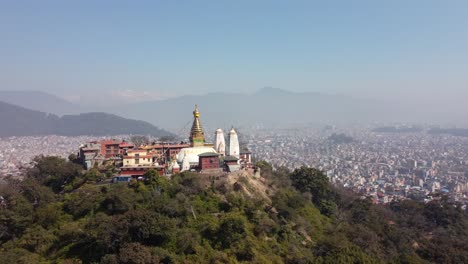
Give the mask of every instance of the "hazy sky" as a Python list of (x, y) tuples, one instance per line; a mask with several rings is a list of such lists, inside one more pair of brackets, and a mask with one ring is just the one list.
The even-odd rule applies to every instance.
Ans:
[(303, 1), (111, 1), (27, 1), (16, 0), (0, 2), (0, 90), (42, 90), (75, 100), (89, 101), (91, 96), (106, 95), (115, 100), (130, 100), (150, 99), (187, 94), (230, 91), (251, 92), (266, 86), (271, 86), (293, 91), (309, 91), (346, 94), (362, 97), (382, 97), (394, 99), (405, 95), (405, 100), (450, 103), (461, 103), (468, 95), (468, 1), (431, 0)]

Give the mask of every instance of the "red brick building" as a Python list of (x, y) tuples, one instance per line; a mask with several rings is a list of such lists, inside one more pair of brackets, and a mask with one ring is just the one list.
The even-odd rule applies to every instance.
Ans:
[(121, 155), (122, 155), (126, 154), (128, 150), (130, 150), (134, 149), (134, 145), (130, 143), (124, 141), (119, 144), (119, 151)]
[(108, 158), (115, 157), (120, 155), (120, 149), (119, 144), (120, 146), (121, 141), (109, 140), (104, 140), (100, 142), (101, 144), (101, 154), (104, 158)]
[(218, 153), (207, 152), (199, 155), (199, 170), (203, 170), (216, 169), (220, 168), (220, 164), (219, 155)]
[(101, 155), (105, 158), (117, 157), (122, 155), (126, 153), (126, 151), (134, 148), (134, 145), (130, 143), (124, 141), (112, 140), (101, 140), (100, 143), (101, 147), (100, 151)]
[(157, 171), (158, 171), (159, 175), (164, 175), (165, 171), (165, 166), (163, 165), (159, 165), (161, 166), (150, 166), (130, 167), (121, 167), (121, 170), (120, 175), (125, 176), (130, 176), (134, 177), (143, 176), (148, 170), (153, 169)]
[(172, 160), (176, 157), (181, 150), (181, 149), (186, 148), (190, 146), (189, 144), (179, 143), (158, 143), (153, 145), (141, 146), (140, 149), (146, 150), (150, 152), (156, 153), (159, 159)]

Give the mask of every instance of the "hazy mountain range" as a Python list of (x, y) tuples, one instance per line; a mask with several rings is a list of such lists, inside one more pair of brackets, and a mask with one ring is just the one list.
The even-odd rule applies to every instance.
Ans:
[(147, 102), (137, 103), (111, 109), (110, 112), (133, 118), (141, 116), (148, 122), (158, 122), (161, 126), (175, 129), (183, 127), (192, 118), (191, 114), (195, 104), (198, 104), (201, 112), (201, 119), (203, 123), (211, 127), (220, 127), (258, 125), (269, 127), (279, 127), (287, 125), (310, 123), (344, 122), (350, 119), (346, 109), (352, 109), (353, 113), (366, 121), (371, 108), (372, 102), (365, 104), (360, 100), (340, 96), (311, 93), (294, 93), (272, 88), (265, 88), (252, 94), (230, 93), (211, 93), (203, 95), (187, 95), (154, 102)]
[(368, 124), (372, 122), (385, 123), (403, 122), (449, 124), (460, 124), (468, 120), (468, 113), (460, 113), (446, 112), (443, 108), (436, 105), (426, 106), (421, 102), (406, 104), (388, 101), (384, 98), (377, 100), (355, 98), (348, 96), (307, 92), (303, 93), (291, 92), (275, 88), (264, 88), (250, 94), (236, 93), (213, 93), (198, 95), (187, 95), (158, 101), (137, 103), (108, 108), (103, 111), (118, 114), (130, 118), (138, 118), (177, 131), (191, 121), (194, 105), (198, 103), (201, 113), (202, 122), (212, 128), (219, 127), (262, 125), (264, 127), (280, 127), (310, 124), (320, 125), (327, 124), (345, 124), (355, 123)]
[(177, 131), (185, 127), (191, 122), (194, 105), (198, 103), (201, 113), (201, 119), (203, 124), (212, 128), (216, 127), (245, 126), (260, 125), (266, 127), (279, 127), (310, 124), (340, 124), (377, 122), (381, 123), (398, 122), (415, 122), (422, 123), (426, 122), (442, 124), (465, 124), (468, 119), (468, 113), (446, 113), (443, 108), (436, 105), (426, 106), (419, 101), (412, 104), (403, 104), (382, 100), (359, 99), (347, 96), (316, 93), (297, 93), (275, 88), (265, 88), (249, 94), (237, 93), (213, 93), (198, 95), (186, 95), (163, 100), (124, 104), (109, 107), (93, 108), (80, 106), (54, 96), (39, 92), (0, 92), (0, 100), (18, 105), (27, 108), (61, 115), (69, 113), (96, 111), (116, 114), (123, 117), (146, 121), (161, 127)]
[(65, 115), (61, 117), (56, 115), (28, 109), (0, 101), (0, 137), (15, 136), (25, 136), (48, 135), (52, 134), (68, 136), (89, 135), (101, 136), (110, 135), (133, 134), (152, 135), (157, 137), (163, 136), (173, 135), (146, 122), (128, 119), (111, 114), (101, 113), (88, 113), (76, 115)]
[(58, 115), (73, 114), (77, 114), (83, 112), (88, 112), (84, 108), (76, 104), (74, 104), (57, 96), (47, 93), (39, 91), (0, 91), (0, 101), (19, 106), (29, 109)]

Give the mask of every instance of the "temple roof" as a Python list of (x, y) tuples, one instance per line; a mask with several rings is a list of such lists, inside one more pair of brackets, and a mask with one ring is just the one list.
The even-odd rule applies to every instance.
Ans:
[(225, 158), (224, 156), (224, 161), (236, 161), (240, 159), (234, 156), (226, 156)]
[(205, 139), (203, 130), (200, 123), (199, 116), (200, 118), (200, 112), (198, 111), (198, 107), (199, 106), (195, 105), (195, 109), (193, 112), (194, 119), (193, 122), (190, 135), (190, 141), (192, 146), (203, 146), (205, 142)]
[(202, 157), (208, 157), (219, 156), (219, 155), (218, 153), (210, 152), (204, 152), (206, 153), (202, 153), (197, 156)]

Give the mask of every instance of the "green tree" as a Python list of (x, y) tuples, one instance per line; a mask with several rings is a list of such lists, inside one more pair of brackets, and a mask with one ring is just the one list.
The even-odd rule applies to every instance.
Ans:
[(71, 216), (67, 214), (66, 215), (62, 209), (62, 203), (50, 203), (50, 204), (42, 206), (36, 209), (35, 220), (35, 222), (45, 228), (47, 228), (58, 227), (62, 222), (71, 220)]
[(14, 237), (19, 237), (23, 232), (27, 228), (33, 223), (34, 219), (34, 209), (32, 205), (25, 197), (18, 193), (14, 193), (10, 195), (5, 197), (4, 196), (6, 208), (0, 208), (0, 227), (2, 231), (0, 234), (0, 241), (6, 241)]
[(110, 187), (105, 196), (105, 198), (101, 204), (102, 208), (107, 212), (111, 214), (121, 214), (135, 207), (137, 203), (137, 196), (135, 192), (126, 186), (122, 184), (115, 184)]
[(159, 173), (155, 170), (154, 169), (150, 169), (144, 174), (145, 180), (146, 182), (151, 185), (156, 186), (158, 185), (158, 178), (160, 177)]
[(105, 198), (105, 193), (100, 189), (96, 186), (92, 185), (85, 185), (72, 193), (66, 194), (64, 198), (64, 210), (68, 213), (72, 215), (76, 218), (82, 217), (90, 213), (98, 210), (101, 204)]
[(52, 246), (56, 238), (53, 234), (40, 226), (34, 226), (26, 230), (24, 234), (18, 242), (18, 245), (23, 248), (35, 253), (42, 254), (46, 253), (48, 249)]
[(231, 247), (235, 243), (241, 241), (247, 237), (247, 224), (246, 219), (242, 216), (238, 214), (233, 213), (227, 215), (222, 219), (217, 232), (217, 240), (221, 248), (224, 249)]
[(158, 246), (162, 246), (172, 241), (176, 230), (176, 222), (172, 219), (154, 212), (138, 209), (139, 210), (128, 211), (121, 219), (121, 223), (127, 226), (128, 234), (132, 241), (144, 243), (148, 245)]
[(119, 256), (118, 254), (119, 263), (128, 264), (146, 264), (159, 263), (160, 260), (157, 256), (153, 256), (151, 250), (139, 243), (129, 243), (123, 245), (120, 249)]
[(73, 163), (78, 163), (80, 162), (77, 155), (73, 153), (68, 156), (68, 160)]
[(55, 194), (48, 187), (44, 186), (34, 178), (27, 178), (20, 182), (19, 183), (19, 190), (24, 197), (35, 207), (43, 206), (53, 202), (56, 200)]
[(39, 156), (34, 159), (34, 161), (36, 164), (33, 168), (28, 171), (28, 176), (33, 178), (37, 180), (47, 186), (51, 187), (54, 192), (59, 192), (64, 189), (65, 185), (69, 184), (73, 182), (75, 178), (81, 176), (82, 167), (78, 165), (59, 157), (51, 156), (43, 157), (45, 156)]
[(88, 182), (93, 183), (102, 181), (105, 177), (97, 168), (91, 168), (91, 169), (87, 171), (83, 177), (86, 182)]
[(175, 249), (178, 254), (192, 254), (196, 253), (197, 247), (200, 243), (201, 239), (200, 235), (196, 230), (188, 229), (182, 229), (177, 231), (177, 233), (175, 237), (176, 240), (175, 245), (176, 245)]
[(47, 264), (51, 262), (46, 261), (43, 257), (38, 254), (34, 253), (22, 248), (11, 248), (13, 249), (3, 250), (5, 251), (0, 251), (0, 263), (5, 263), (26, 264), (34, 263), (41, 264)]
[(319, 170), (312, 168), (305, 167), (301, 167), (301, 168), (294, 170), (290, 176), (293, 186), (298, 190), (302, 192), (307, 192), (311, 193), (312, 197), (312, 201), (319, 209), (323, 214), (328, 215), (332, 215), (336, 210), (336, 202), (338, 193), (334, 192), (330, 184), (326, 175), (325, 175)]

